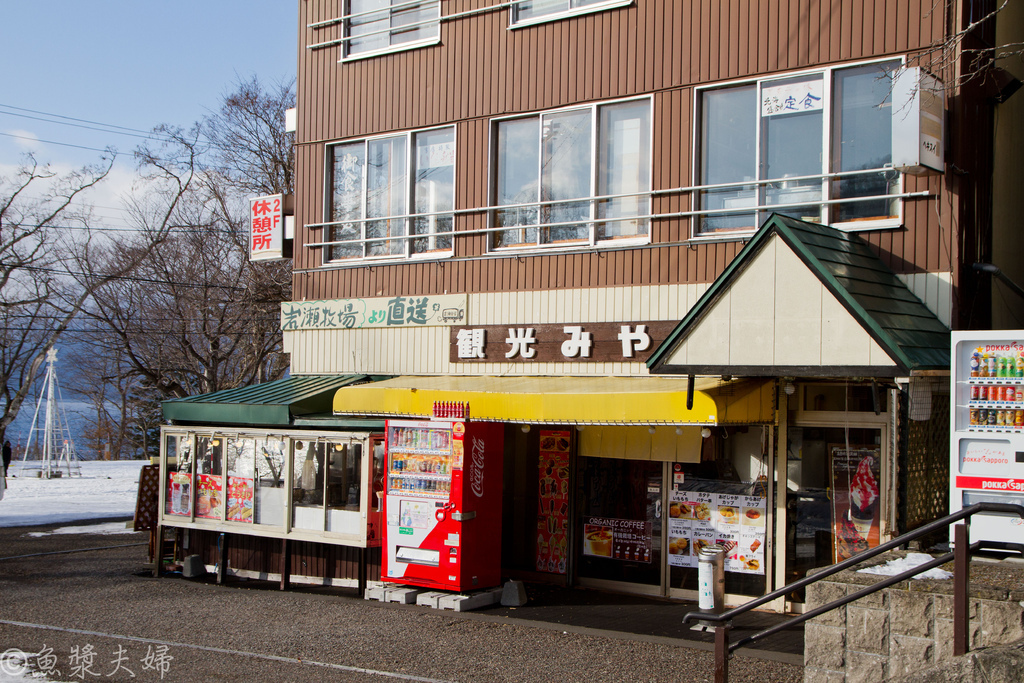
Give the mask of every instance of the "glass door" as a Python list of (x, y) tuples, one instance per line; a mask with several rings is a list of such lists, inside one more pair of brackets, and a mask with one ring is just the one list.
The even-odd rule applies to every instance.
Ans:
[(629, 583), (639, 593), (662, 594), (662, 525), (663, 463), (658, 461), (631, 460), (595, 457), (580, 457), (578, 461), (577, 532), (576, 537), (577, 576), (581, 583), (594, 585), (601, 582)]
[[(779, 577), (780, 585), (788, 584), (806, 576), (809, 570), (833, 564), (887, 540), (891, 510), (888, 420), (890, 416), (888, 391), (869, 386), (836, 384), (802, 385), (795, 398), (786, 435), (785, 490), (785, 524), (780, 529), (780, 546), (784, 542), (785, 556), (783, 577)], [(805, 598), (802, 590), (786, 596), (795, 609)]]

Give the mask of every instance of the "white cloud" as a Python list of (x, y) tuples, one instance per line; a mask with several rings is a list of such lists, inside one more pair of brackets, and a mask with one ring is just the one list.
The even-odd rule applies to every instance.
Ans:
[(12, 138), (12, 141), (20, 150), (34, 152), (40, 150), (42, 146), (38, 137), (33, 132), (20, 129), (3, 131)]

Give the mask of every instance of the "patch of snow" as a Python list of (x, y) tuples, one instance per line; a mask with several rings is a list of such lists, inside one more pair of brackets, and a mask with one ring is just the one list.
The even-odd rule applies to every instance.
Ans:
[[(906, 557), (892, 560), (883, 565), (874, 566), (858, 570), (859, 573), (865, 573), (889, 576), (897, 575), (922, 565), (934, 559), (931, 555), (920, 553), (908, 553)], [(938, 568), (934, 568), (916, 575), (914, 579), (922, 579), (941, 580), (952, 578), (952, 573)]]
[(108, 522), (97, 524), (59, 527), (51, 531), (35, 532), (30, 532), (26, 535), (30, 537), (40, 537), (58, 534), (85, 534), (108, 535), (126, 534), (135, 533), (131, 525), (124, 522)]
[(46, 479), (33, 476), (18, 476), (20, 463), (12, 463), (6, 480), (7, 488), (0, 502), (0, 527), (59, 524), (102, 518), (129, 518), (134, 516), (140, 470), (149, 461), (136, 460), (132, 461), (80, 461), (82, 476)]

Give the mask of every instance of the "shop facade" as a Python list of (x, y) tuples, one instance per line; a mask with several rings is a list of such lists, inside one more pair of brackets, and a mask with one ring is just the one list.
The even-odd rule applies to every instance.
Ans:
[[(503, 427), (501, 557), (502, 575), (684, 598), (695, 594), (695, 548), (710, 542), (729, 546), (727, 592), (732, 602), (778, 588), (811, 569), (947, 512), (949, 330), (977, 324), (975, 260), (986, 260), (991, 200), (991, 115), (999, 105), (984, 92), (983, 81), (959, 82), (962, 55), (936, 62), (930, 50), (974, 22), (970, 3), (933, 13), (914, 0), (851, 3), (839, 11), (744, 1), (725, 5), (646, 0), (541, 3), (415, 2), (380, 7), (339, 0), (302, 0), (299, 13), (292, 301), (282, 303), (281, 326), (293, 377), (366, 378), (333, 391), (318, 420), (286, 418), (287, 440), (311, 431), (329, 445), (349, 431), (364, 439), (360, 513), (374, 509), (365, 457), (390, 420), (430, 420), (436, 403), (468, 404), (469, 419)], [(264, 544), (363, 549), (366, 580), (380, 580), (380, 549), (335, 530), (330, 495), (313, 514), (318, 530), (297, 527), (296, 495), (306, 496), (294, 446), (286, 445), (288, 482), (279, 526), (215, 519), (162, 520), (198, 534), (252, 528)], [(800, 595), (771, 606), (799, 610)], [(970, 40), (991, 38), (984, 22)], [(384, 442), (383, 476), (392, 465)]]

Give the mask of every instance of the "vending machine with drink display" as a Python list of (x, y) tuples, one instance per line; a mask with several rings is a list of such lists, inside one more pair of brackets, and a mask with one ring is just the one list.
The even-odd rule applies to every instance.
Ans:
[[(979, 502), (994, 502), (1024, 505), (1024, 330), (1014, 331), (972, 331), (952, 333), (951, 402), (951, 472), (950, 511), (954, 512)], [(973, 516), (970, 531), (970, 541), (983, 540), (1015, 546), (1024, 545), (1024, 525), (1015, 515), (988, 513)]]
[(444, 403), (434, 407), (435, 418), (428, 420), (388, 420), (386, 441), (388, 470), (385, 503), (385, 528), (382, 579), (389, 582), (454, 591), (482, 589), (500, 585), (502, 472), (504, 428), (502, 424), (469, 421), (467, 405)]

